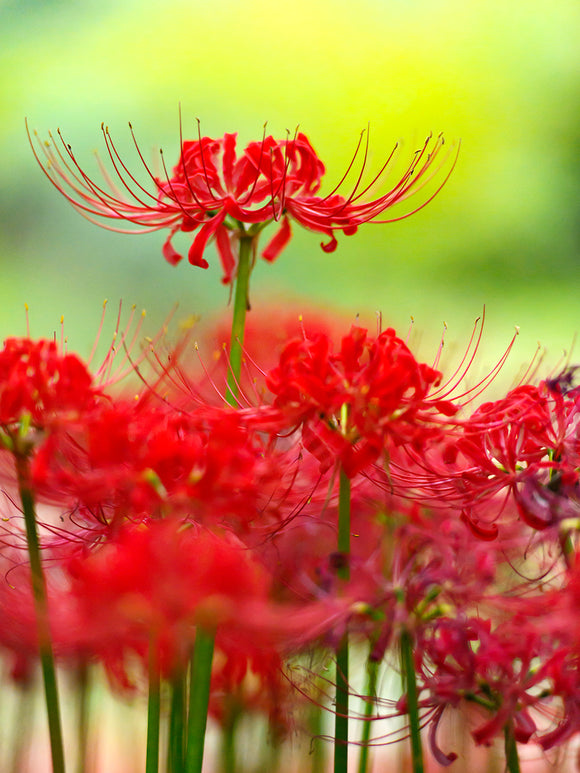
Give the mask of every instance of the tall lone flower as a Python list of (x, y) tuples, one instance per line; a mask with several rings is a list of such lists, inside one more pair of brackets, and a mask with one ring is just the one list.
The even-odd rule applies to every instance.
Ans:
[[(231, 283), (237, 271), (237, 246), (240, 238), (256, 237), (265, 226), (274, 221), (279, 224), (277, 230), (261, 254), (268, 261), (275, 260), (291, 238), (290, 218), (309, 229), (327, 236), (329, 241), (321, 244), (323, 251), (332, 252), (337, 247), (336, 230), (350, 236), (365, 222), (391, 222), (407, 217), (425, 206), (442, 188), (454, 167), (457, 155), (453, 146), (446, 152), (443, 136), (428, 137), (422, 147), (415, 152), (392, 186), (375, 198), (369, 198), (370, 191), (380, 187), (392, 170), (398, 155), (397, 145), (371, 181), (363, 181), (368, 155), (368, 133), (364, 146), (362, 134), (351, 162), (338, 184), (326, 196), (320, 196), (319, 191), (325, 168), (306, 136), (300, 132), (283, 140), (264, 135), (261, 141), (250, 142), (239, 156), (236, 151), (236, 133), (228, 133), (219, 139), (199, 136), (196, 140), (182, 140), (179, 160), (170, 173), (161, 154), (163, 176), (156, 176), (145, 161), (130, 124), (131, 135), (150, 186), (142, 185), (121, 157), (107, 127), (102, 125), (102, 132), (113, 171), (112, 175), (99, 160), (103, 181), (95, 181), (82, 169), (71, 147), (62, 137), (60, 131), (47, 142), (42, 143), (35, 132), (39, 151), (29, 135), (34, 154), (48, 179), (84, 217), (110, 230), (126, 233), (135, 232), (133, 228), (116, 225), (114, 221), (124, 221), (146, 232), (169, 228), (169, 235), (163, 247), (163, 255), (173, 266), (183, 259), (170, 242), (177, 231), (196, 233), (188, 253), (190, 264), (206, 268), (208, 264), (203, 255), (207, 242), (215, 239), (224, 274), (223, 283)], [(436, 176), (445, 165), (449, 167), (441, 183), (421, 203), (392, 216), (385, 216), (387, 210), (411, 197)], [(357, 181), (345, 197), (337, 192), (351, 174)], [(360, 152), (362, 156), (361, 168), (357, 173), (353, 167)]]

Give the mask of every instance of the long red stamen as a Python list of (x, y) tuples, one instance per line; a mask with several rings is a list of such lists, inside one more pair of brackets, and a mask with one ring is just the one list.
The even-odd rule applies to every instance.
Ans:
[(214, 194), (208, 177), (204, 154), (203, 145), (201, 134), (201, 123), (199, 119), (196, 119), (197, 123), (198, 135), (198, 139), (203, 170), (207, 188), (210, 196), (216, 201), (218, 201)]

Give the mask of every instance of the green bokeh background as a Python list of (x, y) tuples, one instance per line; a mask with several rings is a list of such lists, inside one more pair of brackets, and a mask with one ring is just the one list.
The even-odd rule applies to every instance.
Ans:
[(223, 309), (229, 297), (212, 247), (208, 272), (193, 268), (186, 261), (172, 269), (160, 256), (164, 233), (130, 236), (103, 231), (82, 219), (46, 182), (29, 150), (24, 129), (25, 115), (42, 136), (59, 127), (88, 171), (96, 170), (92, 150), (102, 147), (100, 124), (105, 120), (119, 146), (131, 150), (127, 122), (131, 120), (145, 155), (162, 146), (168, 161), (178, 158), (178, 107), (181, 103), (186, 133), (195, 133), (197, 116), (208, 136), (238, 130), (241, 143), (261, 136), (264, 121), (276, 137), (300, 125), (327, 166), (329, 189), (347, 166), (361, 130), (371, 123), (371, 167), (378, 168), (396, 140), (404, 139), (410, 154), (431, 130), (463, 140), (458, 166), (442, 193), (423, 211), (396, 224), (363, 227), (355, 237), (339, 237), (339, 249), (330, 256), (319, 250), (320, 236), (297, 229), (290, 245), (273, 266), (259, 261), (252, 282), (253, 304), (291, 302), (307, 311), (308, 301), (370, 320), (379, 309), (385, 322), (405, 331), (412, 315), (427, 344), (437, 340), (446, 321), (449, 342), (466, 340), (485, 303), (487, 316), (484, 352), (489, 359), (504, 348), (516, 325), (521, 326), (513, 367), (530, 360), (539, 340), (547, 351), (546, 364), (556, 363), (579, 329), (580, 243), (580, 5), (577, 0), (364, 0), (353, 2), (307, 0), (279, 3), (263, 0), (119, 0), (43, 0), (0, 1), (0, 47), (2, 166), (0, 181), (0, 322), (3, 337), (24, 332), (24, 303), (29, 304), (32, 334), (51, 335), (63, 314), (70, 346), (86, 353), (98, 323), (103, 298), (146, 307), (151, 331), (178, 300), (183, 315)]

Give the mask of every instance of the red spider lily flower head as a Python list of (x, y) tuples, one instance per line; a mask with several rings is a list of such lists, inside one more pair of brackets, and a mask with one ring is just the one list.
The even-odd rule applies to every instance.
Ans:
[(115, 538), (92, 552), (73, 558), (68, 565), (72, 595), (77, 600), (83, 635), (96, 652), (143, 652), (151, 640), (157, 641), (163, 666), (169, 672), (186, 658), (193, 644), (197, 626), (242, 640), (249, 637), (258, 604), (268, 604), (269, 576), (244, 544), (226, 532), (219, 536), (173, 519), (137, 525), (126, 525)]
[[(493, 511), (491, 503), (495, 498), (498, 517), (512, 500), (521, 519), (534, 530), (541, 530), (556, 525), (564, 519), (578, 517), (579, 486), (578, 401), (574, 389), (567, 393), (556, 380), (548, 380), (536, 386), (530, 384), (519, 386), (500, 399), (482, 404), (463, 424), (462, 433), (447, 453), (447, 463), (457, 467), (455, 482), (465, 521), (485, 538), (486, 528), (480, 529), (478, 510)], [(497, 525), (488, 522), (490, 538), (498, 535)]]
[[(280, 141), (264, 134), (262, 140), (249, 143), (241, 155), (236, 152), (236, 133), (229, 133), (218, 139), (200, 136), (195, 140), (182, 140), (180, 157), (170, 174), (163, 161), (164, 176), (155, 175), (146, 163), (131, 128), (131, 133), (149, 185), (141, 184), (120, 156), (107, 128), (103, 124), (102, 131), (113, 170), (111, 175), (101, 163), (102, 182), (95, 181), (82, 169), (73, 152), (60, 133), (36, 149), (29, 134), (35, 156), (49, 180), (82, 215), (105, 228), (124, 233), (170, 229), (169, 236), (163, 248), (163, 255), (173, 266), (183, 259), (170, 242), (176, 231), (196, 233), (188, 254), (190, 264), (206, 268), (208, 264), (203, 255), (208, 241), (215, 240), (222, 265), (224, 283), (230, 283), (236, 275), (235, 245), (241, 236), (253, 238), (272, 221), (278, 222), (278, 229), (261, 254), (267, 261), (274, 261), (291, 239), (291, 219), (309, 229), (327, 236), (329, 241), (321, 247), (331, 253), (337, 246), (336, 231), (352, 235), (362, 223), (384, 223), (402, 219), (422, 208), (438, 193), (452, 171), (457, 155), (453, 148), (445, 153), (443, 136), (427, 138), (422, 148), (415, 153), (393, 186), (373, 199), (368, 192), (379, 187), (390, 171), (398, 154), (397, 145), (371, 182), (362, 182), (368, 154), (368, 132), (360, 173), (352, 171), (362, 145), (362, 134), (353, 158), (339, 184), (325, 197), (318, 194), (325, 168), (305, 135), (301, 132)], [(390, 208), (407, 200), (433, 179), (446, 165), (450, 166), (442, 182), (420, 203), (391, 217), (384, 215)], [(351, 172), (357, 179), (347, 196), (338, 192)], [(115, 225), (114, 221), (126, 221), (128, 228)]]
[(431, 709), (432, 730), (430, 737), (433, 749), (445, 765), (452, 761), (452, 755), (447, 763), (443, 762), (444, 754), (436, 746), (435, 733), (443, 711), (450, 707), (457, 707), (466, 699), (470, 706), (479, 706), (483, 720), (471, 733), (477, 744), (488, 745), (510, 725), (517, 741), (524, 744), (536, 739), (537, 727), (533, 715), (549, 702), (549, 692), (544, 691), (546, 671), (539, 663), (545, 656), (545, 638), (540, 630), (523, 619), (512, 618), (494, 626), (489, 619), (459, 615), (454, 619), (443, 617), (436, 620), (425, 638), (420, 642), (421, 660), (419, 683), (424, 696), (420, 699), (422, 707)]
[(437, 417), (453, 415), (457, 409), (450, 401), (431, 396), (432, 389), (440, 383), (441, 373), (434, 368), (418, 362), (403, 340), (390, 327), (375, 338), (369, 336), (366, 329), (353, 326), (349, 334), (343, 337), (339, 351), (334, 352), (330, 338), (324, 334), (291, 341), (282, 352), (279, 363), (267, 376), (267, 386), (275, 396), (273, 405), (297, 424), (302, 424), (304, 444), (319, 460), (323, 468), (328, 468), (339, 457), (346, 472), (351, 476), (375, 461), (390, 442), (395, 446), (408, 443), (420, 446), (428, 433), (437, 426)]
[(259, 517), (265, 528), (270, 516), (276, 518), (275, 490), (280, 484), (280, 458), (267, 453), (259, 436), (244, 426), (238, 414), (230, 410), (215, 410), (187, 415), (156, 404), (152, 405), (145, 399), (143, 405), (120, 401), (101, 406), (76, 426), (67, 426), (64, 432), (53, 432), (37, 453), (32, 466), (33, 480), (38, 491), (48, 500), (64, 496), (94, 523), (95, 519), (106, 528), (115, 527), (126, 519), (140, 520), (171, 515), (210, 525), (225, 524), (237, 530), (245, 530)]
[(292, 728), (292, 722), (297, 703), (301, 698), (283, 674), (283, 664), (280, 654), (273, 648), (260, 641), (244, 641), (238, 638), (231, 637), (226, 640), (222, 637), (220, 641), (220, 656), (213, 661), (209, 710), (213, 719), (218, 721), (223, 728), (228, 728), (240, 714), (262, 714), (268, 717), (269, 732), (280, 740), (287, 736)]
[(43, 340), (34, 341), (29, 338), (8, 338), (0, 352), (0, 427), (5, 435), (10, 447), (18, 437), (22, 441), (28, 433), (23, 431), (24, 425), (36, 430), (44, 430), (61, 418), (79, 413), (95, 405), (100, 390), (94, 385), (92, 376), (83, 362), (74, 354), (62, 354), (55, 341)]

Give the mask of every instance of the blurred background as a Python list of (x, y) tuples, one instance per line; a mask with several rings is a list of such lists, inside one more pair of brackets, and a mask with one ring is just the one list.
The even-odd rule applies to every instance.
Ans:
[(24, 303), (29, 305), (32, 335), (51, 335), (63, 316), (70, 347), (86, 355), (98, 325), (103, 300), (146, 308), (148, 332), (154, 331), (177, 300), (180, 314), (209, 316), (226, 307), (228, 295), (213, 246), (208, 271), (191, 267), (186, 260), (173, 269), (160, 255), (165, 232), (132, 236), (106, 232), (82, 219), (46, 181), (27, 146), (24, 116), (42, 137), (59, 127), (87, 172), (97, 174), (93, 150), (105, 151), (99, 126), (105, 121), (119, 147), (132, 159), (128, 121), (132, 123), (144, 154), (152, 158), (161, 146), (169, 163), (177, 163), (179, 150), (178, 110), (181, 105), (185, 133), (195, 137), (197, 117), (209, 137), (238, 130), (240, 144), (261, 137), (264, 121), (276, 138), (300, 124), (327, 167), (327, 191), (338, 181), (351, 158), (361, 130), (370, 122), (370, 169), (378, 169), (398, 139), (411, 155), (430, 131), (463, 141), (457, 168), (439, 196), (417, 215), (390, 225), (364, 226), (355, 237), (339, 236), (338, 250), (329, 256), (320, 250), (320, 236), (294, 227), (294, 239), (275, 264), (258, 263), (252, 279), (253, 305), (290, 303), (306, 313), (310, 303), (373, 323), (375, 312), (382, 311), (383, 321), (406, 333), (411, 316), (423, 345), (435, 345), (446, 322), (448, 345), (464, 346), (476, 318), (486, 306), (485, 356), (489, 362), (506, 347), (516, 325), (521, 328), (510, 371), (531, 360), (539, 341), (546, 352), (544, 368), (555, 367), (579, 330), (578, 293), (580, 286), (580, 4), (575, 0), (338, 0), (300, 0), (279, 4), (258, 0), (83, 0), (5, 0), (0, 3), (0, 130), (3, 152), (0, 176), (0, 322), (2, 337), (25, 332)]

